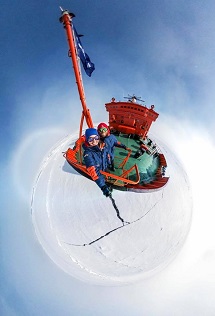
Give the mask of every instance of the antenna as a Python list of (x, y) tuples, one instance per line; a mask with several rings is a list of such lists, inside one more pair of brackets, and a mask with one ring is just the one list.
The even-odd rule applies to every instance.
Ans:
[(141, 99), (141, 97), (134, 96), (136, 95), (134, 93), (132, 96), (128, 94), (128, 97), (124, 97), (126, 100), (127, 98), (129, 102), (137, 103), (136, 102), (136, 101), (145, 102), (145, 101)]

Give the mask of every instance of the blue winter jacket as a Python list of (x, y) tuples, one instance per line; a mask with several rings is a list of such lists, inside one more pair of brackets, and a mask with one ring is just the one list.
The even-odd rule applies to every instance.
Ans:
[(83, 146), (84, 152), (83, 156), (86, 167), (91, 177), (96, 183), (100, 188), (105, 185), (105, 180), (104, 176), (100, 173), (100, 170), (104, 171), (107, 169), (108, 163), (108, 148), (106, 144), (104, 143), (100, 145), (104, 148), (100, 148), (99, 146), (90, 146), (86, 143), (84, 143)]
[(117, 139), (113, 134), (109, 134), (111, 135), (107, 136), (102, 140), (106, 143), (108, 147), (108, 152), (110, 156), (110, 162), (111, 164), (111, 160), (112, 162), (114, 158), (114, 147), (117, 147), (126, 149), (126, 146), (117, 140)]

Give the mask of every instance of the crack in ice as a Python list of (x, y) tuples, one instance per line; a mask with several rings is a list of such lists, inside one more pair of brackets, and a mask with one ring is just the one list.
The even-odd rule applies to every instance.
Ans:
[(115, 231), (119, 229), (124, 228), (129, 225), (132, 224), (133, 224), (139, 221), (147, 215), (163, 198), (163, 193), (162, 191), (162, 196), (147, 212), (140, 217), (135, 220), (130, 222), (125, 222), (123, 219), (123, 225), (117, 227), (111, 230), (97, 238), (88, 243), (80, 244), (75, 244), (62, 241), (66, 244), (73, 246), (78, 246), (83, 247), (93, 245), (91, 244), (95, 243), (109, 235)]

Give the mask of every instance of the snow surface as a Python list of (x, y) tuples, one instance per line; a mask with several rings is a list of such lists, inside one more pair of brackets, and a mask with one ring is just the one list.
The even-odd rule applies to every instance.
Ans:
[(167, 266), (177, 255), (184, 243), (190, 228), (192, 212), (192, 194), (187, 176), (182, 166), (174, 154), (161, 141), (150, 136), (160, 147), (166, 158), (168, 166), (167, 171), (170, 178), (168, 184), (161, 190), (151, 193), (144, 193), (126, 192), (114, 190), (113, 195), (120, 212), (120, 216), (132, 224), (123, 226), (118, 218), (110, 200), (102, 195), (101, 191), (94, 182), (78, 174), (66, 161), (62, 153), (73, 146), (78, 136), (74, 134), (63, 139), (53, 148), (44, 160), (38, 173), (32, 193), (32, 217), (37, 237), (44, 250), (57, 265), (67, 273), (83, 281), (105, 285), (116, 285), (134, 282), (150, 276)]

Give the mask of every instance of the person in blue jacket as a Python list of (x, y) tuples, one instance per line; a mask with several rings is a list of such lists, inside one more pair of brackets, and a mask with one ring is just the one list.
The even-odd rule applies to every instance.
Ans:
[(84, 152), (83, 155), (84, 160), (87, 170), (90, 175), (92, 179), (100, 188), (105, 196), (107, 197), (111, 196), (111, 192), (110, 188), (106, 185), (105, 181), (105, 177), (100, 173), (100, 170), (104, 171), (107, 169), (108, 165), (108, 149), (107, 145), (103, 142), (100, 142), (100, 138), (96, 129), (94, 128), (88, 128), (85, 132), (85, 142), (83, 145)]
[(100, 123), (97, 128), (100, 138), (103, 142), (105, 142), (108, 147), (109, 155), (109, 160), (108, 167), (110, 170), (115, 171), (114, 160), (114, 147), (117, 147), (125, 149), (130, 151), (130, 149), (125, 146), (125, 145), (118, 141), (116, 137), (112, 134), (111, 135), (110, 130), (107, 124), (103, 123)]

